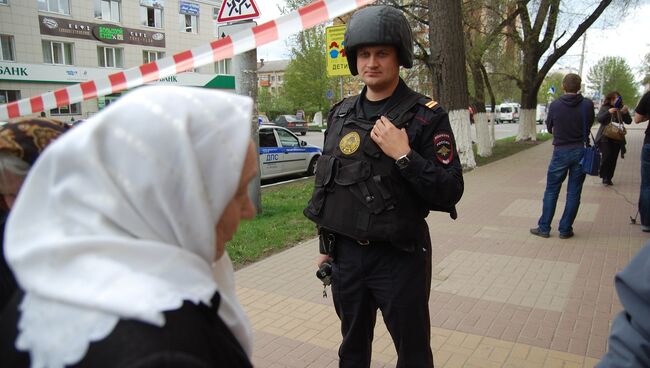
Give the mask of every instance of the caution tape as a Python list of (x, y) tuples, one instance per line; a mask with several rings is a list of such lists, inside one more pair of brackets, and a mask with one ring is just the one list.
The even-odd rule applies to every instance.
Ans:
[(119, 92), (202, 66), (235, 56), (309, 28), (374, 2), (376, 0), (319, 0), (278, 18), (249, 29), (240, 30), (227, 37), (176, 54), (156, 61), (111, 74), (107, 76), (67, 87), (33, 97), (19, 100), (0, 106), (0, 121), (18, 117)]

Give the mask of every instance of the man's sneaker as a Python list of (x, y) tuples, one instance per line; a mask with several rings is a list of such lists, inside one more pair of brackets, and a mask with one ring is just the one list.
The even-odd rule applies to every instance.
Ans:
[(650, 226), (642, 225), (641, 224), (641, 228), (643, 232), (650, 232)]
[(564, 234), (562, 233), (559, 234), (559, 238), (562, 239), (566, 239), (570, 238), (574, 236), (574, 232), (572, 231), (569, 232)]
[(540, 228), (531, 228), (530, 231), (531, 234), (542, 237), (543, 238), (548, 238), (550, 237), (550, 233), (548, 232), (543, 232), (538, 229)]

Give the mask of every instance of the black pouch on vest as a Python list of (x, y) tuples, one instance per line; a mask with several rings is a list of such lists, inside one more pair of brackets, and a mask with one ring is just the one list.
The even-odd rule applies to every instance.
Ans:
[(336, 174), (337, 168), (336, 169), (337, 160), (334, 156), (328, 155), (323, 155), (317, 159), (315, 178), (315, 188), (312, 197), (309, 201), (307, 206), (304, 211), (305, 216), (309, 218), (312, 216), (318, 216), (320, 213), (327, 194), (328, 186)]

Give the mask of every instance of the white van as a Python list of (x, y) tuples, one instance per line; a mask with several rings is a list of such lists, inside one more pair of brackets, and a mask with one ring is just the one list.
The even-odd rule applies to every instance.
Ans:
[(497, 124), (506, 122), (510, 123), (514, 123), (518, 122), (519, 116), (519, 109), (520, 105), (517, 103), (504, 103), (497, 106), (496, 113), (496, 122)]
[(546, 109), (546, 105), (538, 104), (536, 108), (536, 120), (537, 124), (541, 124), (545, 122), (547, 113)]

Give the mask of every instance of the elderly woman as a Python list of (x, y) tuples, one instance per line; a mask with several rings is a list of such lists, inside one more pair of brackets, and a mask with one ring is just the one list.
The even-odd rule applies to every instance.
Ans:
[(1, 312), (17, 288), (14, 276), (7, 264), (2, 251), (3, 247), (4, 229), (7, 216), (14, 203), (17, 195), (28, 172), (42, 151), (55, 139), (67, 130), (67, 126), (60, 121), (43, 118), (27, 118), (14, 123), (7, 123), (0, 128), (0, 193), (2, 197), (0, 201), (0, 309)]
[(169, 87), (145, 87), (132, 92), (68, 133), (49, 148), (27, 178), (7, 225), (6, 256), (25, 295), (11, 300), (0, 321), (0, 352), (4, 365), (14, 367), (181, 367), (250, 367), (251, 335), (249, 324), (235, 294), (233, 269), (225, 247), (235, 232), (241, 219), (254, 217), (255, 212), (246, 188), (257, 172), (254, 148), (250, 141), (251, 100), (246, 97), (204, 89)]

